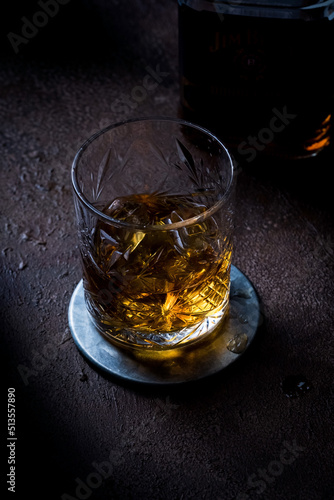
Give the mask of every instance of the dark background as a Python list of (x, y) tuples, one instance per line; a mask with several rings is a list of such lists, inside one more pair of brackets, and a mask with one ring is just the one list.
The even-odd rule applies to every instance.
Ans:
[[(15, 54), (6, 36), (11, 31), (20, 35), (23, 15), (30, 19), (39, 8), (36, 2), (17, 1), (3, 6), (0, 85), (1, 149), (1, 305), (2, 353), (5, 363), (2, 395), (3, 407), (8, 386), (16, 389), (16, 494), (9, 493), (3, 483), (3, 492), (10, 498), (61, 499), (66, 492), (69, 498), (194, 500), (273, 499), (329, 500), (334, 498), (333, 475), (333, 318), (334, 280), (333, 181), (333, 152), (329, 149), (314, 159), (292, 162), (261, 158), (239, 168), (237, 198), (234, 264), (249, 277), (261, 298), (262, 324), (255, 341), (242, 358), (227, 370), (212, 377), (185, 386), (158, 388), (127, 384), (96, 371), (78, 352), (68, 329), (67, 313), (70, 297), (81, 276), (70, 182), (70, 164), (79, 145), (92, 133), (109, 123), (142, 115), (179, 115), (177, 4), (173, 1), (71, 0)], [(144, 100), (127, 105), (123, 101), (144, 79), (148, 66), (168, 74)], [(84, 488), (101, 462), (111, 474), (98, 487)], [(6, 432), (2, 440), (4, 470), (8, 472)], [(289, 456), (290, 462), (282, 465), (281, 456)], [(288, 445), (295, 453), (285, 454)]]

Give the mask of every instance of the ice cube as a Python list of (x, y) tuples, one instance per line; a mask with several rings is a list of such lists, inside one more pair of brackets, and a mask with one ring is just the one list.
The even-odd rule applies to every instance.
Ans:
[(127, 247), (123, 255), (126, 260), (128, 260), (131, 253), (135, 250), (145, 237), (146, 233), (141, 231), (136, 231), (131, 233), (130, 240), (129, 238), (125, 238), (126, 243)]
[(118, 242), (108, 233), (105, 230), (101, 229), (100, 230), (100, 238), (101, 246), (105, 247), (108, 245), (115, 247), (115, 248), (118, 247)]

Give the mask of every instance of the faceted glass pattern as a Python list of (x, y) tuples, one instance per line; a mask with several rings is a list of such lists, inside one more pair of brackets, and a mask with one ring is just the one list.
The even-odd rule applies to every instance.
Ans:
[(232, 245), (232, 218), (233, 166), (230, 156), (222, 144), (207, 131), (182, 121), (165, 119), (148, 119), (128, 122), (107, 128), (87, 141), (79, 151), (73, 164), (72, 175), (83, 269), (83, 280), (87, 308), (97, 329), (110, 340), (125, 346), (165, 349), (187, 344), (204, 337), (215, 329), (228, 310)]

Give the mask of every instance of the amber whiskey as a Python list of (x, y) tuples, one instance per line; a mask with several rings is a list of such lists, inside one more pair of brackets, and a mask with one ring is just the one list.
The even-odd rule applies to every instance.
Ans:
[[(178, 336), (185, 340), (184, 331), (191, 336), (208, 317), (216, 323), (222, 318), (227, 309), (229, 294), (232, 244), (227, 234), (223, 236), (214, 217), (208, 217), (195, 224), (183, 226), (182, 221), (199, 216), (207, 210), (205, 206), (186, 197), (154, 193), (117, 198), (102, 209), (105, 214), (118, 221), (118, 225), (100, 221), (94, 231), (94, 248), (84, 256), (84, 285), (88, 307), (97, 327), (110, 339), (136, 343), (139, 335), (142, 343), (161, 345), (176, 344)], [(170, 230), (169, 226), (176, 223), (180, 226)], [(122, 227), (122, 221), (133, 226)], [(152, 225), (161, 229), (149, 229)], [(141, 223), (141, 229), (135, 228)]]

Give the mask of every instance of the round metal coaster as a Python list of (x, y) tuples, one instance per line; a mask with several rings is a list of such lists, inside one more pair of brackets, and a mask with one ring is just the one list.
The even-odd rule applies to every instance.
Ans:
[(189, 346), (160, 351), (150, 351), (146, 349), (124, 349), (109, 342), (100, 334), (93, 324), (86, 308), (82, 281), (80, 281), (73, 293), (69, 307), (69, 324), (74, 341), (79, 349), (91, 362), (104, 371), (131, 381), (154, 384), (174, 384), (197, 380), (217, 372), (225, 368), (237, 359), (248, 347), (252, 341), (260, 322), (260, 308), (258, 298), (253, 286), (243, 273), (234, 266), (231, 266), (230, 312), (219, 328), (205, 339)]

